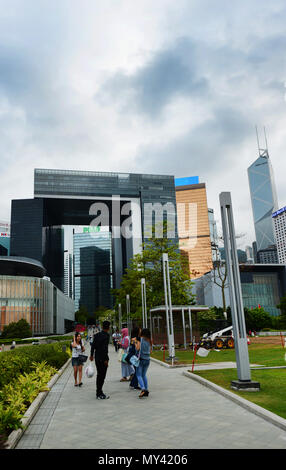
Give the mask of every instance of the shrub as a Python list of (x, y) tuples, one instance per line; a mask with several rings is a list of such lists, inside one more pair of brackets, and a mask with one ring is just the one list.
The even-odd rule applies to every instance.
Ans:
[(56, 369), (50, 366), (48, 366), (46, 362), (39, 363), (41, 364), (32, 363), (33, 371), (28, 374), (26, 373), (20, 375), (10, 383), (6, 384), (0, 392), (0, 435), (7, 437), (10, 431), (23, 427), (22, 426), (21, 420), (24, 415), (26, 410), (37, 396), (39, 392), (46, 390), (46, 385), (52, 376), (56, 373)]
[(4, 326), (2, 333), (1, 338), (11, 338), (15, 337), (19, 338), (23, 338), (32, 336), (32, 331), (29, 324), (25, 319), (22, 319), (17, 322), (12, 322), (9, 324)]
[(273, 320), (270, 314), (263, 309), (265, 308), (256, 308), (250, 309), (244, 308), (245, 317), (246, 329), (247, 331), (251, 330), (256, 331), (260, 331), (264, 328), (271, 328), (273, 323)]

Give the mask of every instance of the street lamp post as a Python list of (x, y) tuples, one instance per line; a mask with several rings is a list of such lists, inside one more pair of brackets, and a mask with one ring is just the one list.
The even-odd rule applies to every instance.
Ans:
[(127, 325), (129, 335), (131, 333), (130, 330), (130, 297), (128, 293), (126, 296), (126, 307), (127, 321)]
[(122, 327), (122, 314), (121, 303), (118, 304), (119, 318), (119, 331), (121, 331)]
[(233, 331), (234, 337), (237, 368), (238, 380), (231, 382), (231, 387), (235, 389), (253, 391), (260, 389), (260, 383), (251, 381), (249, 358), (246, 331), (244, 315), (239, 267), (237, 254), (231, 197), (230, 192), (224, 192), (219, 195), (220, 202), (224, 244), (226, 259), (227, 274), (229, 282), (229, 286)]
[(165, 299), (166, 315), (167, 332), (168, 336), (169, 357), (174, 360), (175, 354), (174, 334), (173, 327), (173, 314), (172, 310), (171, 291), (170, 283), (169, 268), (168, 254), (164, 253), (162, 257), (163, 270), (164, 290)]
[(141, 281), (141, 289), (142, 307), (142, 316), (143, 328), (147, 328), (147, 314), (146, 295), (146, 285), (145, 278), (142, 278)]

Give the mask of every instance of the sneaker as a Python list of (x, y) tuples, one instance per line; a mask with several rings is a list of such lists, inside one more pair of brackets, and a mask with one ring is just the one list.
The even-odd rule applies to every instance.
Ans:
[(97, 396), (97, 399), (103, 400), (104, 399), (109, 399), (110, 397), (104, 394), (100, 394), (102, 395)]

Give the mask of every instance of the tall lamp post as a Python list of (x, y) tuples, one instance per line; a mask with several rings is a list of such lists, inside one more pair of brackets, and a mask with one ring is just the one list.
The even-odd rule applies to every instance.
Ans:
[(127, 324), (128, 332), (130, 335), (130, 297), (128, 293), (126, 296), (126, 308), (127, 320)]
[(143, 328), (147, 328), (147, 314), (146, 295), (146, 283), (145, 278), (142, 278), (141, 281), (141, 289), (142, 307), (142, 316)]
[(227, 274), (229, 282), (229, 286), (231, 309), (231, 313), (234, 337), (238, 379), (231, 382), (231, 387), (238, 390), (256, 391), (260, 389), (260, 383), (251, 381), (249, 358), (246, 331), (241, 286), (240, 276), (235, 235), (231, 197), (230, 192), (224, 192), (219, 195), (221, 210), (221, 214), (225, 252), (226, 258)]
[(166, 315), (167, 332), (168, 338), (169, 355), (170, 359), (174, 359), (175, 355), (174, 331), (173, 328), (173, 314), (172, 310), (171, 291), (170, 283), (169, 268), (168, 254), (164, 253), (162, 257), (163, 270), (164, 290), (165, 299)]
[(119, 331), (121, 331), (122, 327), (122, 314), (121, 303), (118, 304), (119, 320)]

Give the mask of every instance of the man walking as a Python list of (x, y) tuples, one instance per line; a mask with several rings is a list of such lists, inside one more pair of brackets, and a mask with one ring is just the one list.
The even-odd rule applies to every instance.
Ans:
[(107, 399), (110, 397), (103, 393), (102, 389), (106, 375), (109, 359), (108, 353), (109, 335), (110, 322), (104, 320), (102, 327), (102, 329), (99, 333), (95, 334), (91, 346), (90, 360), (93, 361), (94, 351), (95, 353), (95, 362), (97, 370), (97, 375), (96, 386), (97, 388), (96, 393), (97, 399)]

